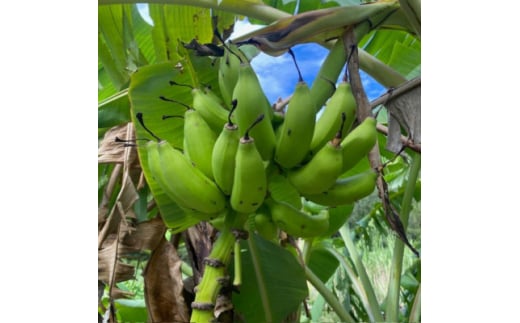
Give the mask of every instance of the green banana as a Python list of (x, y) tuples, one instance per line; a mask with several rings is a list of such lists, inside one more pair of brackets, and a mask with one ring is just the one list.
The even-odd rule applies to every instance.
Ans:
[(192, 211), (191, 214), (201, 217), (200, 213), (209, 215), (208, 219), (212, 218), (226, 209), (226, 200), (224, 195), (213, 181), (204, 175), (198, 168), (194, 166), (182, 152), (174, 148), (166, 141), (162, 140), (153, 134), (144, 124), (141, 112), (136, 114), (137, 118), (145, 130), (149, 132), (158, 142), (152, 141), (147, 143), (148, 162), (152, 175), (157, 181), (166, 194), (181, 208)]
[(296, 166), (307, 156), (313, 135), (316, 121), (316, 111), (313, 97), (307, 84), (301, 79), (297, 84), (294, 93), (291, 98), (286, 111), (285, 118), (281, 126), (280, 135), (277, 141), (274, 158), (277, 163), (283, 167), (289, 169)]
[(233, 101), (233, 106), (229, 113), (229, 117), (228, 121), (224, 126), (216, 140), (213, 148), (212, 157), (212, 167), (214, 179), (217, 184), (226, 196), (231, 194), (233, 182), (235, 165), (235, 158), (239, 143), (240, 138), (237, 125), (232, 122), (231, 115), (236, 107), (236, 101)]
[(309, 162), (300, 168), (288, 172), (288, 178), (291, 183), (302, 195), (309, 194), (315, 194), (323, 192), (333, 185), (336, 180), (342, 173), (343, 159), (343, 153), (340, 144), (342, 134), (341, 130), (345, 121), (345, 114), (342, 114), (342, 121), (340, 128), (335, 137), (319, 150), (312, 158)]
[(242, 63), (239, 68), (239, 76), (233, 92), (232, 100), (237, 100), (237, 107), (234, 114), (239, 128), (240, 136), (244, 136), (246, 128), (254, 122), (258, 115), (263, 114), (266, 116), (266, 121), (260, 124), (252, 130), (250, 134), (255, 140), (255, 144), (263, 160), (270, 160), (273, 155), (276, 142), (275, 134), (271, 122), (271, 118), (272, 110), (268, 100), (265, 95), (258, 79), (251, 65), (247, 63)]
[(343, 81), (337, 86), (336, 90), (327, 102), (323, 111), (316, 124), (310, 147), (311, 155), (316, 154), (319, 149), (324, 146), (325, 143), (332, 138), (340, 125), (341, 121), (341, 114), (345, 112), (346, 118), (345, 124), (342, 129), (342, 134), (346, 135), (349, 131), (356, 117), (356, 102), (351, 90), (350, 83)]
[(203, 89), (199, 88), (193, 88), (191, 93), (193, 98), (193, 109), (199, 112), (204, 119), (215, 133), (219, 133), (222, 129), (222, 125), (226, 123), (228, 118), (228, 110), (222, 106), (218, 100), (218, 96), (214, 93), (208, 88)]
[(271, 213), (272, 219), (279, 228), (289, 234), (297, 237), (308, 238), (319, 236), (328, 230), (329, 223), (329, 217), (328, 210), (325, 209), (316, 215), (310, 215), (295, 208), (291, 205), (282, 201), (277, 201), (269, 197), (265, 201), (265, 203), (268, 207)]
[(346, 172), (356, 165), (361, 159), (367, 156), (367, 155), (376, 143), (377, 139), (376, 120), (372, 117), (367, 117), (342, 140), (341, 145), (343, 153), (343, 162), (342, 173)]
[(364, 172), (349, 177), (338, 179), (334, 185), (322, 193), (309, 195), (304, 195), (305, 198), (316, 203), (332, 207), (353, 203), (358, 200), (369, 195), (374, 191), (377, 177), (377, 173), (372, 170)]
[(165, 174), (162, 170), (159, 153), (158, 146), (158, 142), (154, 141), (149, 141), (146, 146), (148, 165), (153, 178), (157, 182), (161, 188), (172, 200), (176, 204), (184, 211), (186, 215), (193, 217), (201, 221), (209, 221), (220, 217), (220, 214), (216, 213), (203, 213), (192, 209), (190, 205), (186, 204), (182, 199), (178, 198), (175, 194), (171, 192), (167, 184), (166, 185), (167, 180), (164, 176)]
[(194, 163), (196, 167), (202, 171), (209, 178), (213, 179), (212, 162), (212, 153), (217, 137), (216, 133), (211, 128), (199, 112), (198, 110), (190, 109), (184, 113), (184, 133), (183, 146), (185, 155)]
[(183, 153), (178, 150), (173, 148), (168, 142), (163, 141), (158, 144), (158, 147), (163, 175), (165, 179), (166, 185), (171, 193), (179, 200), (190, 209), (200, 212), (210, 214), (220, 213), (226, 208), (226, 200), (225, 196), (220, 190), (217, 185), (193, 164)]
[[(232, 101), (233, 91), (237, 81), (238, 80), (239, 68), (241, 62), (239, 58), (228, 50), (226, 50), (223, 56), (219, 58), (219, 63), (218, 80), (220, 91), (226, 105), (230, 104)], [(238, 50), (237, 46), (233, 44), (227, 44), (230, 48)]]
[(244, 136), (240, 138), (239, 146), (236, 152), (233, 185), (230, 200), (231, 206), (236, 212), (248, 214), (255, 212), (261, 205), (265, 197), (267, 189), (267, 178), (262, 158), (255, 144), (256, 140), (249, 136), (250, 130), (264, 119), (263, 113), (255, 120), (251, 126), (246, 129)]
[(254, 227), (257, 233), (262, 237), (267, 240), (273, 241), (277, 239), (278, 235), (278, 229), (267, 209), (261, 211), (260, 213), (258, 209), (254, 216)]
[(343, 38), (339, 37), (322, 64), (311, 87), (311, 94), (315, 100), (317, 110), (319, 111), (326, 102), (328, 98), (330, 98), (334, 91), (334, 86), (340, 74), (343, 67), (347, 61), (347, 57), (345, 53)]

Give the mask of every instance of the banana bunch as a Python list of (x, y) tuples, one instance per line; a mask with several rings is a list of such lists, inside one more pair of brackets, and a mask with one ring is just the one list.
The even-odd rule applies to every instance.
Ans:
[[(156, 181), (166, 194), (181, 208), (201, 221), (222, 222), (221, 218), (230, 211), (251, 219), (246, 226), (269, 240), (276, 240), (280, 230), (296, 237), (311, 238), (328, 233), (330, 219), (329, 208), (353, 203), (373, 192), (377, 176), (375, 171), (366, 171), (345, 177), (345, 173), (353, 168), (376, 144), (376, 122), (374, 118), (367, 118), (356, 125), (356, 104), (349, 83), (341, 81), (333, 92), (329, 82), (315, 83), (311, 90), (300, 76), (290, 101), (283, 115), (275, 116), (272, 108), (251, 65), (236, 55), (227, 53), (219, 61), (218, 82), (222, 99), (208, 88), (192, 88), (192, 107), (188, 106), (184, 114), (184, 138), (182, 150), (174, 148), (167, 142), (155, 136), (144, 124), (142, 113), (136, 116), (144, 129), (154, 137), (146, 146), (150, 180)], [(268, 188), (272, 174), (281, 175), (294, 189), (294, 194), (307, 203), (288, 203), (278, 192), (272, 193)], [(317, 119), (316, 114), (322, 107), (316, 98), (327, 97), (321, 116)], [(318, 209), (310, 210), (303, 207), (309, 203), (320, 205)]]

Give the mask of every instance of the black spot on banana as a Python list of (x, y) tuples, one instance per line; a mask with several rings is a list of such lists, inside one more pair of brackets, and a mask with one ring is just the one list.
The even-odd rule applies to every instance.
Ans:
[(316, 124), (310, 146), (310, 150), (312, 155), (316, 154), (318, 150), (322, 148), (326, 142), (332, 138), (339, 127), (341, 123), (341, 116), (343, 112), (347, 117), (341, 133), (345, 136), (349, 131), (356, 117), (356, 102), (351, 90), (350, 83), (346, 82), (341, 82), (334, 93), (326, 104), (324, 109)]
[[(230, 195), (232, 190), (235, 165), (235, 158), (239, 143), (240, 138), (237, 125), (233, 123), (229, 116), (228, 122), (225, 124), (218, 137), (213, 148), (212, 159), (212, 168), (215, 181), (220, 188), (226, 195)], [(233, 107), (229, 113), (230, 117), (236, 106), (236, 101), (234, 101)]]
[(364, 172), (349, 177), (338, 179), (332, 187), (322, 193), (316, 194), (307, 194), (303, 196), (309, 200), (316, 203), (332, 207), (353, 203), (360, 199), (369, 195), (374, 191), (377, 177), (377, 173), (372, 170)]
[(276, 142), (275, 134), (271, 122), (272, 109), (266, 96), (252, 67), (248, 63), (240, 64), (239, 72), (239, 76), (233, 92), (233, 100), (237, 100), (237, 107), (234, 114), (239, 128), (240, 136), (244, 136), (245, 130), (254, 122), (258, 115), (263, 114), (266, 116), (266, 120), (251, 130), (250, 136), (254, 138), (255, 144), (263, 160), (270, 160), (273, 155)]
[(209, 178), (213, 179), (212, 162), (212, 152), (217, 138), (216, 134), (202, 116), (198, 110), (190, 109), (184, 113), (184, 137), (183, 146), (185, 155), (193, 162), (195, 166), (203, 172)]
[(376, 120), (372, 117), (367, 117), (342, 140), (341, 145), (343, 153), (343, 162), (342, 173), (346, 172), (356, 165), (361, 159), (367, 156), (376, 143), (377, 137)]
[(270, 211), (272, 219), (279, 228), (292, 236), (304, 238), (309, 238), (319, 236), (326, 232), (329, 226), (329, 215), (328, 210), (324, 210), (316, 215), (311, 215), (295, 208), (291, 205), (282, 201), (277, 201), (271, 198), (266, 198), (265, 203)]
[(193, 102), (193, 108), (200, 113), (200, 114), (215, 133), (219, 133), (222, 129), (222, 125), (227, 122), (228, 110), (220, 104), (218, 96), (214, 93), (208, 88), (203, 89), (199, 88), (195, 88), (192, 90)]
[(162, 140), (156, 136), (147, 128), (146, 128), (142, 119), (142, 114), (138, 113), (137, 118), (142, 125), (157, 141), (152, 141), (148, 142), (146, 147), (148, 156), (148, 163), (153, 177), (158, 183), (164, 191), (179, 207), (192, 211), (189, 213), (202, 219), (207, 215), (207, 220), (214, 218), (218, 214), (224, 211), (226, 207), (226, 198), (213, 181), (204, 175), (199, 169), (194, 166), (182, 152), (174, 148), (166, 141)]
[(319, 150), (311, 159), (308, 163), (297, 169), (288, 172), (288, 178), (291, 183), (302, 195), (309, 194), (317, 194), (323, 192), (333, 185), (338, 177), (342, 174), (343, 160), (343, 153), (340, 144), (342, 134), (341, 131), (346, 117), (343, 113), (340, 128), (335, 137)]
[(280, 134), (277, 141), (274, 158), (277, 163), (283, 167), (288, 169), (298, 165), (308, 154), (316, 122), (316, 112), (315, 105), (308, 86), (302, 79), (297, 84), (294, 92), (287, 107), (285, 118), (281, 126)]
[(250, 130), (264, 119), (263, 113), (246, 129), (244, 136), (240, 138), (239, 144), (236, 155), (235, 160), (234, 176), (230, 202), (233, 209), (238, 212), (247, 214), (254, 213), (260, 207), (264, 200), (267, 189), (267, 176), (265, 170), (264, 163), (260, 154), (255, 144), (256, 140), (250, 137)]

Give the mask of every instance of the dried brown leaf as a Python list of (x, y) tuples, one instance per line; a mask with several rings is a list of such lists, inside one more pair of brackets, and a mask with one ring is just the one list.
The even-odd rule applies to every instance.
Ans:
[(127, 234), (124, 235), (123, 239), (123, 243), (121, 247), (126, 248), (133, 251), (146, 250), (152, 250), (156, 249), (160, 242), (163, 238), (166, 231), (166, 228), (161, 218), (157, 217), (145, 222), (139, 223), (135, 229)]
[(108, 130), (105, 134), (103, 139), (99, 145), (98, 152), (98, 163), (123, 163), (127, 157), (125, 157), (125, 151), (131, 150), (130, 151), (132, 155), (131, 160), (135, 159), (137, 155), (136, 149), (132, 147), (125, 147), (124, 143), (120, 142), (116, 142), (116, 137), (125, 140), (134, 140), (135, 138), (134, 134), (128, 124), (122, 124), (114, 127)]
[(189, 322), (188, 308), (183, 297), (183, 282), (180, 268), (182, 263), (173, 245), (163, 238), (157, 247), (153, 252), (144, 271), (145, 299), (147, 306), (150, 321), (155, 322)]
[(128, 280), (133, 278), (135, 274), (135, 269), (132, 265), (125, 264), (116, 259), (117, 257), (117, 244), (116, 233), (107, 238), (102, 248), (98, 250), (98, 279), (108, 284), (114, 279), (114, 282), (118, 282)]
[[(130, 230), (129, 225), (126, 219), (129, 218), (135, 219), (136, 217), (133, 211), (133, 205), (139, 198), (137, 191), (130, 177), (126, 177), (126, 180), (123, 180), (123, 185), (115, 201), (115, 205), (103, 226), (98, 234), (98, 247), (102, 244), (104, 240), (107, 236), (120, 230), (125, 233)], [(123, 222), (123, 226), (119, 228), (121, 222)]]
[(402, 149), (403, 144), (401, 138), (401, 129), (402, 127), (414, 144), (421, 144), (421, 89), (420, 85), (395, 98), (388, 101), (385, 105), (389, 112), (388, 121), (388, 138), (386, 148), (390, 151), (396, 153)]

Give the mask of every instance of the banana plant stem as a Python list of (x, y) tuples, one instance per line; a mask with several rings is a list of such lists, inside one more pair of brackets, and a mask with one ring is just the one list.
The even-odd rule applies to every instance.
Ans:
[[(386, 309), (386, 320), (392, 322), (397, 321), (399, 313), (400, 285), (404, 252), (404, 244), (400, 239), (396, 239), (395, 241), (390, 278), (387, 296)], [(410, 210), (414, 192), (420, 169), (421, 161), (421, 155), (416, 153), (412, 155), (413, 160), (410, 169), (401, 206), (400, 218), (404, 228), (407, 227)]]
[[(193, 310), (190, 322), (196, 322), (200, 323), (207, 322), (211, 322), (214, 318), (214, 311), (212, 306), (214, 306), (219, 289), (220, 291), (221, 283), (219, 280), (225, 277), (225, 269), (230, 260), (232, 250), (235, 242), (235, 238), (231, 230), (225, 229), (221, 233), (214, 245), (212, 250), (208, 258), (213, 262), (218, 264), (209, 265), (209, 261), (206, 265), (202, 279), (200, 283), (197, 287), (197, 291), (194, 303), (192, 303)], [(194, 306), (195, 303), (199, 306)]]
[(353, 262), (362, 285), (365, 291), (368, 304), (366, 309), (369, 314), (376, 322), (380, 322), (384, 320), (381, 314), (380, 307), (376, 297), (371, 283), (365, 268), (362, 262), (361, 257), (357, 251), (356, 247), (350, 237), (350, 231), (347, 223), (341, 227), (339, 231), (342, 238)]
[(326, 302), (330, 305), (341, 320), (341, 322), (353, 323), (356, 321), (352, 317), (345, 309), (334, 295), (316, 275), (306, 266), (304, 267), (307, 280), (315, 287), (318, 292), (322, 295)]
[[(229, 12), (258, 19), (266, 22), (267, 23), (283, 18), (291, 16), (290, 14), (267, 5), (245, 1), (229, 1), (207, 0), (150, 0), (146, 3), (151, 3), (173, 5), (184, 5), (207, 8)], [(99, 0), (97, 5), (122, 4), (130, 4), (139, 3), (142, 1), (134, 0)]]

